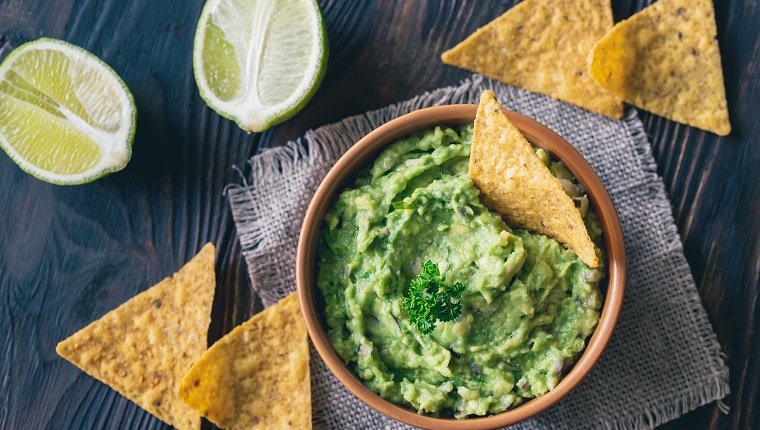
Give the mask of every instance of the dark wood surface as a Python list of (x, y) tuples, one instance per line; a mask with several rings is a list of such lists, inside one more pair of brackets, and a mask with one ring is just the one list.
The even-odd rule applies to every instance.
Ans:
[[(44, 36), (63, 39), (88, 49), (111, 65), (124, 79), (137, 101), (138, 121), (133, 157), (126, 170), (85, 186), (63, 187), (43, 183), (20, 171), (4, 153), (0, 158), (0, 429), (136, 429), (165, 428), (158, 420), (58, 357), (54, 350), (56, 343), (182, 266), (207, 240), (218, 245), (217, 284), (210, 336), (212, 342), (249, 316), (256, 309), (223, 186), (239, 180), (231, 165), (243, 166), (251, 155), (301, 135), (307, 129), (399, 101), (434, 88), (458, 83), (470, 73), (440, 63), (440, 53), (513, 5), (517, 1), (321, 1), (331, 48), (327, 75), (315, 98), (294, 118), (261, 134), (248, 135), (209, 109), (200, 98), (192, 73), (191, 56), (195, 26), (202, 7), (202, 0), (0, 0), (0, 60), (19, 44)], [(760, 7), (755, 0), (717, 0), (716, 15), (733, 133), (725, 139), (645, 113), (641, 113), (674, 209), (675, 217), (700, 294), (730, 365), (732, 394), (725, 400), (731, 413), (721, 415), (716, 404), (707, 405), (663, 427), (670, 429), (760, 429), (760, 310), (758, 304), (760, 253)], [(617, 21), (646, 6), (650, 1), (612, 0)]]

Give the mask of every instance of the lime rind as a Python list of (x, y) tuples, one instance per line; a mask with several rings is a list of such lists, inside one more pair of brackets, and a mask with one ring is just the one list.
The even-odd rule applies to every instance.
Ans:
[[(137, 113), (133, 96), (124, 82), (112, 68), (100, 59), (84, 49), (64, 41), (48, 38), (41, 38), (34, 41), (28, 42), (18, 47), (6, 57), (0, 66), (0, 82), (4, 82), (6, 74), (19, 59), (33, 50), (43, 51), (47, 50), (62, 52), (65, 56), (86, 64), (97, 66), (103, 74), (103, 78), (108, 79), (119, 96), (123, 112), (122, 121), (129, 120), (128, 124), (121, 123), (113, 137), (107, 152), (103, 154), (99, 162), (85, 171), (73, 174), (62, 174), (44, 170), (32, 163), (19, 153), (10, 143), (4, 133), (0, 131), (0, 146), (21, 169), (39, 179), (51, 183), (61, 185), (76, 185), (90, 182), (124, 168), (130, 160), (136, 128)], [(32, 105), (56, 118), (60, 117), (40, 107)], [(104, 142), (96, 142), (101, 149)], [(72, 127), (78, 129), (77, 124), (73, 122)], [(76, 117), (74, 121), (83, 121)]]
[[(235, 0), (209, 0), (204, 7), (196, 31), (193, 55), (194, 76), (201, 96), (206, 103), (220, 115), (235, 122), (244, 130), (259, 132), (288, 119), (300, 111), (315, 94), (325, 75), (329, 50), (326, 30), (320, 8), (316, 0), (304, 0), (303, 2), (309, 9), (313, 24), (311, 28), (316, 30), (313, 41), (308, 69), (313, 69), (313, 73), (301, 81), (297, 89), (293, 91), (286, 100), (273, 106), (264, 105), (257, 96), (255, 100), (248, 99), (245, 103), (237, 103), (221, 99), (208, 85), (204, 59), (204, 45), (206, 41), (207, 29), (216, 24), (211, 20), (221, 3)], [(245, 91), (256, 91), (255, 85), (259, 83), (243, 82), (239, 84), (253, 86)], [(229, 94), (224, 92), (223, 96), (229, 98)]]

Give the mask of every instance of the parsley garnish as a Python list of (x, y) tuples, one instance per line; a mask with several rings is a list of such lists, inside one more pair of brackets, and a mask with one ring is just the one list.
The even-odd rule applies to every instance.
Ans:
[(436, 321), (446, 322), (455, 320), (461, 313), (461, 304), (459, 300), (466, 286), (458, 282), (449, 287), (445, 284), (436, 264), (429, 260), (421, 265), (422, 271), (411, 283), (409, 291), (409, 297), (403, 297), (401, 301), (402, 306), (409, 315), (409, 319), (422, 333), (427, 334), (432, 332)]

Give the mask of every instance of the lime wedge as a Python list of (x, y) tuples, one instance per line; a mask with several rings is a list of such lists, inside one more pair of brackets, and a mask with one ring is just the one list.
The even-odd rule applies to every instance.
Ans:
[(44, 181), (62, 185), (70, 185), (86, 183), (125, 167), (131, 157), (131, 146), (135, 131), (136, 111), (132, 96), (124, 83), (111, 68), (95, 56), (81, 48), (59, 40), (44, 38), (21, 45), (15, 49), (0, 66), (0, 146), (21, 169)]
[(292, 116), (300, 110), (314, 94), (325, 73), (328, 47), (322, 16), (315, 0), (208, 0), (201, 14), (194, 42), (193, 62), (195, 75), (201, 96), (211, 108), (224, 117), (234, 120), (240, 127), (248, 131), (261, 131)]

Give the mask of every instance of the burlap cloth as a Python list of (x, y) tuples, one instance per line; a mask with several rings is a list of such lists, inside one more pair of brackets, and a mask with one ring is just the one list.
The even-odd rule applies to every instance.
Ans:
[[(294, 290), (295, 251), (302, 219), (311, 197), (324, 175), (344, 151), (373, 129), (398, 116), (423, 107), (457, 103), (477, 103), (482, 89), (492, 89), (505, 108), (527, 115), (548, 126), (574, 145), (593, 167), (608, 190), (620, 215), (628, 258), (628, 273), (624, 304), (614, 335), (598, 364), (575, 390), (550, 410), (514, 427), (520, 429), (627, 429), (652, 427), (673, 419), (701, 405), (723, 398), (729, 393), (728, 370), (721, 356), (720, 348), (700, 300), (685, 257), (662, 180), (656, 173), (656, 166), (642, 125), (634, 109), (628, 109), (624, 120), (613, 120), (541, 95), (530, 93), (475, 75), (460, 86), (439, 89), (404, 102), (308, 131), (301, 139), (251, 157), (252, 176), (227, 189), (253, 287), (267, 307)], [(363, 404), (340, 384), (313, 349), (311, 359), (314, 425), (318, 428), (373, 429), (407, 428)]]

